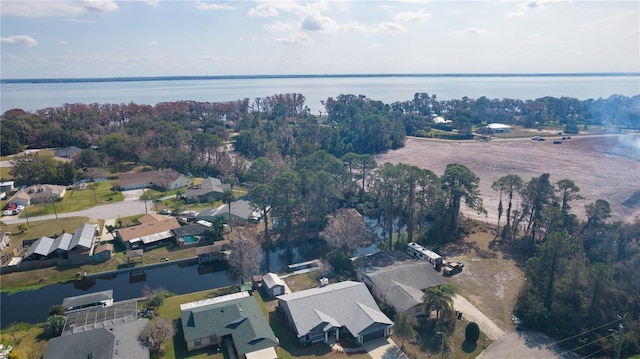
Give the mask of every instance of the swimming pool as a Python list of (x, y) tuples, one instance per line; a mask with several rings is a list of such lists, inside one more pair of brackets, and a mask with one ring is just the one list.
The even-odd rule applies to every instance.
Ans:
[(186, 236), (181, 236), (180, 239), (186, 244), (190, 244), (198, 242), (198, 238), (192, 235), (184, 235)]

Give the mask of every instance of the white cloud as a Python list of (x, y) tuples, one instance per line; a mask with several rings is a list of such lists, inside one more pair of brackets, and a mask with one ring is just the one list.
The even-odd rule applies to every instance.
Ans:
[(313, 42), (309, 36), (305, 33), (304, 32), (300, 32), (300, 33), (293, 34), (288, 37), (284, 38), (276, 38), (272, 39), (277, 43), (288, 45), (308, 45), (313, 43)]
[(394, 34), (407, 32), (407, 29), (405, 28), (401, 25), (397, 23), (393, 22), (384, 22), (380, 24), (372, 31), (379, 33)]
[(525, 16), (527, 12), (531, 11), (544, 10), (551, 7), (556, 6), (568, 4), (572, 2), (572, 0), (527, 0), (519, 6), (516, 10), (510, 11), (505, 14), (508, 17), (520, 17)]
[(272, 23), (274, 24), (265, 25), (266, 28), (273, 31), (284, 32), (293, 31), (298, 29), (298, 24), (286, 23), (278, 21), (279, 22)]
[(226, 3), (211, 2), (207, 2), (197, 1), (196, 3), (196, 7), (197, 9), (206, 11), (209, 10), (232, 10), (236, 8)]
[(1, 37), (0, 40), (1, 43), (12, 45), (27, 46), (34, 46), (38, 44), (36, 40), (33, 38), (27, 35), (12, 35), (14, 36), (5, 37)]
[(301, 29), (307, 31), (314, 31), (335, 32), (339, 30), (338, 24), (332, 19), (328, 17), (318, 14), (314, 14), (316, 15), (306, 17), (302, 21), (301, 25)]
[(261, 4), (256, 7), (249, 10), (247, 14), (248, 16), (253, 17), (261, 18), (276, 17), (279, 15), (278, 11), (273, 7), (267, 4)]
[(431, 14), (427, 12), (423, 9), (419, 9), (418, 11), (410, 12), (401, 12), (394, 15), (394, 20), (401, 22), (411, 22), (424, 21), (430, 18)]
[(368, 48), (378, 48), (382, 46), (382, 44), (380, 43), (373, 43), (369, 45)]
[(58, 44), (63, 45), (68, 45), (69, 43), (68, 41), (64, 40), (60, 40), (59, 39)]
[(46, 2), (24, 1), (3, 1), (0, 7), (0, 11), (3, 16), (32, 17), (65, 16), (76, 16), (82, 14), (85, 10), (81, 3), (75, 2)]
[(158, 43), (157, 42), (152, 40), (152, 42), (151, 40), (148, 44), (148, 46), (154, 47), (158, 45)]
[(158, 7), (160, 4), (160, 0), (145, 0), (144, 3), (150, 6), (154, 7)]
[(491, 35), (491, 32), (490, 32), (486, 30), (474, 27), (469, 27), (464, 29), (451, 31), (451, 34), (463, 37), (487, 37)]
[(112, 12), (118, 10), (118, 5), (112, 0), (85, 0), (84, 3), (85, 7), (90, 11), (103, 12)]

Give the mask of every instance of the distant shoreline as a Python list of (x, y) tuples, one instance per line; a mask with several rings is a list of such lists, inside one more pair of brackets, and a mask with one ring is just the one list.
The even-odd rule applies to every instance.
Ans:
[(493, 77), (497, 78), (512, 77), (610, 77), (633, 76), (640, 76), (640, 72), (612, 72), (608, 73), (485, 73), (475, 73), (423, 74), (293, 74), (271, 75), (230, 75), (208, 76), (166, 76), (132, 77), (78, 78), (43, 78), (21, 79), (0, 79), (0, 83), (4, 84), (47, 83), (71, 83), (126, 82), (160, 81), (195, 80), (225, 80), (236, 79), (241, 80), (246, 79), (250, 80), (261, 79), (294, 79), (317, 78), (416, 78), (424, 77), (441, 78), (456, 78)]

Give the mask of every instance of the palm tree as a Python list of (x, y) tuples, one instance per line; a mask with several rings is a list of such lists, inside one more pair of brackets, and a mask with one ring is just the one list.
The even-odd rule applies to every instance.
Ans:
[(425, 306), (427, 314), (430, 314), (431, 310), (436, 310), (436, 321), (439, 321), (441, 312), (444, 314), (453, 312), (453, 300), (456, 290), (454, 286), (448, 283), (445, 283), (439, 286), (427, 288), (423, 297), (423, 302)]
[(234, 190), (225, 190), (223, 194), (222, 200), (223, 202), (224, 203), (228, 205), (228, 214), (230, 220), (231, 218), (231, 203), (235, 201), (236, 197), (233, 191)]
[(416, 338), (418, 334), (414, 328), (416, 325), (416, 319), (412, 315), (402, 312), (397, 315), (395, 320), (393, 329), (396, 336), (402, 340), (401, 349), (404, 350), (405, 339), (412, 340)]

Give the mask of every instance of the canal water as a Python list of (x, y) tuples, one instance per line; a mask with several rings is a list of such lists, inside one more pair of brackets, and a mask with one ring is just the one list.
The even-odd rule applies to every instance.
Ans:
[[(114, 300), (119, 301), (143, 296), (145, 291), (159, 288), (163, 288), (172, 293), (181, 294), (217, 288), (239, 283), (239, 279), (231, 276), (225, 265), (211, 266), (201, 266), (195, 265), (172, 265), (150, 269), (145, 271), (144, 275), (131, 277), (128, 272), (106, 277), (86, 279), (67, 283), (50, 285), (38, 290), (18, 292), (14, 294), (0, 293), (0, 327), (5, 327), (15, 322), (38, 323), (46, 321), (49, 309), (52, 305), (61, 304), (64, 298), (74, 296), (106, 290), (113, 289)], [(261, 270), (264, 274), (268, 271), (281, 272), (290, 264), (317, 258), (319, 253), (308, 245), (298, 245), (290, 250), (282, 249), (263, 251)]]

